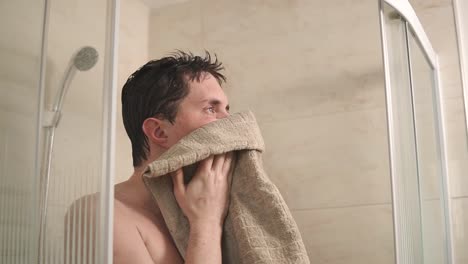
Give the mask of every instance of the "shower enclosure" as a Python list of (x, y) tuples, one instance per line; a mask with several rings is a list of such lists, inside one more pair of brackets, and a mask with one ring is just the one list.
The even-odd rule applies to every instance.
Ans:
[(0, 263), (112, 263), (112, 218), (113, 176), (113, 147), (116, 93), (115, 87), (116, 28), (117, 0), (80, 1), (73, 5), (60, 1), (20, 1), (2, 1), (0, 9), (2, 39), (0, 40), (1, 68), (2, 75), (0, 81), (2, 96), (0, 100), (0, 121), (2, 125), (0, 132), (1, 166), (0, 183)]
[[(443, 124), (441, 113), (437, 57), (412, 8), (407, 0), (373, 0), (371, 5), (358, 5), (358, 1), (336, 1), (347, 11), (337, 15), (333, 1), (279, 1), (257, 1), (248, 2), (254, 7), (245, 11), (245, 5), (239, 1), (215, 1), (213, 16), (197, 17), (198, 12), (206, 12), (200, 5), (210, 1), (179, 1), (182, 12), (174, 4), (153, 21), (161, 32), (171, 31), (162, 38), (157, 35), (157, 47), (202, 44), (207, 48), (221, 51), (239, 88), (232, 98), (238, 104), (253, 105), (266, 139), (277, 144), (266, 158), (266, 162), (304, 233), (310, 255), (326, 263), (366, 263), (431, 264), (452, 263), (452, 256)], [(113, 166), (116, 105), (116, 45), (119, 8), (119, 0), (39, 1), (17, 0), (0, 3), (1, 40), (0, 115), (0, 263), (112, 263)], [(73, 79), (67, 77), (67, 66), (76, 51), (89, 45), (99, 53), (99, 59), (89, 71), (76, 73)], [(52, 110), (55, 97), (65, 79), (70, 86), (59, 115)], [(377, 11), (380, 15), (385, 76), (385, 87), (381, 77), (378, 42)], [(48, 157), (47, 127), (58, 122), (50, 162)], [(391, 202), (388, 194), (387, 131), (390, 161), (392, 197)], [(185, 34), (195, 23), (205, 23), (198, 33)], [(277, 139), (283, 136), (285, 126), (292, 135), (286, 143)], [(276, 108), (275, 117), (267, 105), (260, 105), (258, 97)], [(355, 34), (355, 38), (349, 37), (349, 47), (343, 47), (343, 36)], [(369, 49), (362, 43), (375, 41), (376, 46)], [(321, 38), (314, 35), (324, 28), (328, 31)], [(285, 76), (283, 63), (289, 67), (290, 76)], [(376, 35), (369, 34), (372, 22)], [(379, 247), (368, 246), (378, 240)], [(362, 22), (362, 17), (376, 19)], [(386, 90), (386, 106), (382, 97)], [(387, 112), (386, 128), (384, 107)]]
[(439, 76), (439, 67), (436, 55), (415, 13), (408, 1), (381, 0), (380, 5), (380, 14), (386, 91), (392, 188), (396, 262), (402, 264), (435, 263), (433, 264), (451, 263), (450, 227), (445, 149), (440, 101)]

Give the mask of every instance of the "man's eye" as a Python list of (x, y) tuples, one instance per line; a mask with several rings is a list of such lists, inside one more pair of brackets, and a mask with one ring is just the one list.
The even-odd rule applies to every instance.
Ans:
[(209, 107), (208, 109), (207, 107), (207, 111), (211, 113), (215, 113), (215, 108), (213, 107)]

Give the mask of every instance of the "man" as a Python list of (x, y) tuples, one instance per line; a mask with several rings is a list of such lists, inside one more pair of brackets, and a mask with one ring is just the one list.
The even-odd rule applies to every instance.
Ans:
[[(142, 181), (142, 177), (148, 165), (166, 151), (183, 137), (199, 127), (230, 115), (228, 100), (220, 85), (226, 78), (219, 72), (224, 68), (216, 58), (213, 62), (209, 52), (203, 57), (195, 56), (189, 53), (178, 52), (170, 56), (147, 63), (130, 76), (122, 90), (122, 110), (124, 126), (131, 141), (134, 171), (129, 180), (115, 185), (114, 229), (114, 263), (183, 263), (168, 231), (157, 205)], [(221, 263), (221, 242), (222, 228), (227, 208), (228, 201), (230, 168), (233, 157), (232, 153), (209, 157), (200, 163), (194, 176), (188, 184), (184, 184), (183, 173), (180, 169), (172, 175), (175, 198), (190, 223), (190, 235), (184, 263)]]

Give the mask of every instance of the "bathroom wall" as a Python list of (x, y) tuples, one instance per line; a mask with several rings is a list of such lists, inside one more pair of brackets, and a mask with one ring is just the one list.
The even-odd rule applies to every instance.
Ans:
[(449, 181), (452, 223), (454, 246), (454, 264), (461, 264), (468, 263), (468, 253), (465, 249), (468, 248), (468, 180), (466, 176), (468, 173), (468, 149), (463, 100), (457, 44), (456, 34), (455, 29), (453, 8), (451, 0), (435, 0), (431, 1), (423, 0), (410, 0), (433, 46), (439, 57), (441, 76), (443, 114), (445, 118)]
[(149, 39), (149, 28), (150, 8), (145, 4), (139, 0), (121, 0), (120, 29), (119, 35), (118, 82), (117, 115), (116, 144), (116, 183), (127, 180), (133, 172), (131, 149), (131, 145), (127, 135), (123, 126), (121, 111), (121, 102), (120, 98), (121, 90), (127, 79), (131, 74), (148, 61)]
[[(118, 79), (122, 85), (129, 74), (148, 59), (157, 58), (179, 49), (202, 53), (205, 49), (216, 53), (225, 64), (228, 81), (225, 87), (234, 112), (249, 109), (255, 113), (263, 132), (267, 146), (264, 156), (266, 169), (283, 194), (299, 225), (312, 260), (319, 263), (394, 263), (394, 256), (386, 127), (381, 52), (376, 1), (341, 1), (339, 5), (334, 2), (315, 4), (308, 1), (278, 1), (262, 2), (197, 0), (161, 4), (152, 10), (149, 20), (149, 39), (143, 34), (121, 33), (121, 46), (132, 38), (141, 40), (133, 42), (132, 47), (138, 46), (140, 53), (131, 56), (137, 60)], [(453, 21), (452, 2), (448, 0), (432, 1), (415, 0), (411, 1), (436, 51), (439, 55), (443, 96), (443, 111), (447, 128), (446, 133), (455, 258), (456, 264), (468, 262), (468, 257), (463, 249), (467, 247), (468, 204), (467, 195), (466, 140), (460, 78)], [(118, 180), (124, 180), (132, 170), (126, 164), (131, 163), (131, 157), (125, 155), (130, 148), (122, 127), (120, 129), (121, 159), (118, 163)], [(148, 55), (142, 47), (149, 41)], [(137, 1), (123, 1), (124, 6)]]
[(228, 79), (225, 89), (229, 97), (233, 112), (250, 109), (255, 113), (266, 141), (265, 164), (267, 172), (280, 189), (300, 228), (312, 263), (394, 263), (393, 234), (384, 91), (377, 1), (294, 1), (241, 1), (193, 0), (153, 9), (150, 23), (149, 58), (158, 58), (176, 49), (189, 50), (199, 54), (205, 49), (215, 53), (225, 65)]

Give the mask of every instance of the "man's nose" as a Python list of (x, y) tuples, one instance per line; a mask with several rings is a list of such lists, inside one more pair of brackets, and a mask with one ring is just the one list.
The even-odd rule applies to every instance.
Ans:
[(218, 115), (217, 118), (220, 119), (224, 118), (229, 116), (230, 114), (227, 110), (223, 110), (219, 112), (218, 111)]

